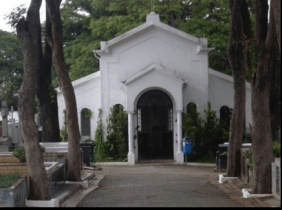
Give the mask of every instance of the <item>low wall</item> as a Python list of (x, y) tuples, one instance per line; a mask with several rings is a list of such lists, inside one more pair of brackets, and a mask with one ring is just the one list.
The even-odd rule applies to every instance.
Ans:
[(28, 175), (28, 169), (26, 163), (1, 163), (0, 166), (0, 174), (14, 174), (16, 172), (20, 172), (18, 173), (22, 176)]
[(20, 163), (20, 160), (12, 155), (12, 153), (8, 154), (1, 154), (0, 152), (0, 163)]
[(25, 205), (25, 200), (27, 197), (28, 189), (27, 178), (26, 176), (24, 177), (19, 179), (9, 188), (0, 188), (0, 207), (24, 207)]

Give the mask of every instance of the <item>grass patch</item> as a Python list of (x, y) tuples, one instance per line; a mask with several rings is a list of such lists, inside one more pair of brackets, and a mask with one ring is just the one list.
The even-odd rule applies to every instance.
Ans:
[(20, 178), (20, 174), (17, 172), (11, 175), (0, 175), (0, 188), (9, 188), (16, 180)]

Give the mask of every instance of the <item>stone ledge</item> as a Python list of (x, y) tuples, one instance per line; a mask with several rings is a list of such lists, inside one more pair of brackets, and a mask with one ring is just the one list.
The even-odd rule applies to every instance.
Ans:
[(55, 198), (52, 198), (54, 199), (44, 201), (38, 200), (25, 200), (25, 206), (28, 207), (59, 207), (59, 199)]
[(229, 180), (239, 179), (237, 178), (239, 177), (226, 177), (222, 174), (219, 174), (219, 183), (222, 184), (228, 181)]
[(243, 188), (242, 191), (243, 197), (246, 198), (253, 198), (268, 197), (273, 197), (273, 194), (251, 194), (252, 190), (251, 188)]

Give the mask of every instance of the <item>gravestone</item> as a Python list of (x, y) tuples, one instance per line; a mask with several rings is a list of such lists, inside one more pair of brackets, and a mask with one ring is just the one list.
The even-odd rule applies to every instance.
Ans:
[(0, 140), (0, 152), (5, 152), (9, 151), (9, 147), (11, 147), (12, 143), (12, 141), (8, 134), (8, 116), (9, 112), (6, 101), (2, 100), (1, 105), (2, 105), (1, 107), (2, 125), (2, 134)]

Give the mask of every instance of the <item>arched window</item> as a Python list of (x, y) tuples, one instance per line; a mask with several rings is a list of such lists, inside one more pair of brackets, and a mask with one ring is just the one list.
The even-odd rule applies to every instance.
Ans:
[(195, 103), (192, 102), (188, 104), (187, 107), (187, 115), (192, 118), (196, 119), (197, 115), (196, 116), (197, 112), (197, 107)]
[(81, 136), (90, 136), (91, 134), (91, 124), (90, 119), (92, 114), (90, 113), (92, 113), (90, 109), (85, 108), (81, 110)]

